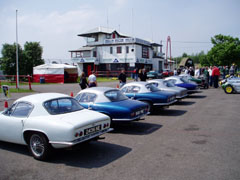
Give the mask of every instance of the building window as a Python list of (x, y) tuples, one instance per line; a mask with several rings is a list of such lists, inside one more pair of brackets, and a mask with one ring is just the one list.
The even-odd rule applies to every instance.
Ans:
[(142, 58), (149, 58), (149, 48), (146, 46), (142, 46)]
[(114, 32), (112, 35), (113, 40), (114, 39), (115, 39), (116, 36)]
[(113, 54), (113, 47), (110, 47), (110, 54)]
[(126, 46), (126, 53), (129, 53), (129, 46)]
[(121, 47), (117, 47), (117, 53), (122, 53), (122, 47), (120, 46)]
[(93, 57), (97, 57), (97, 51), (93, 51)]

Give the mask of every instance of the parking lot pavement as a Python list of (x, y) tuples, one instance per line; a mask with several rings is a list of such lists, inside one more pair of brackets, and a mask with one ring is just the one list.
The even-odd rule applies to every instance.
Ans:
[[(239, 136), (240, 122), (240, 94), (235, 94), (227, 95), (221, 88), (215, 89), (204, 90), (200, 93), (191, 95), (167, 109), (155, 111), (152, 115), (148, 115), (144, 121), (120, 124), (116, 124), (115, 131), (104, 135), (105, 139), (97, 142), (92, 142), (86, 145), (81, 145), (71, 150), (61, 150), (55, 151), (52, 159), (48, 162), (42, 162), (34, 160), (28, 153), (27, 147), (8, 143), (0, 142), (0, 179), (88, 179), (92, 180), (101, 179), (146, 180), (144, 179), (165, 180), (240, 180), (240, 140)], [(79, 89), (78, 84), (69, 84), (65, 85), (42, 85), (39, 87), (33, 87), (36, 91), (41, 92), (53, 91), (69, 94), (72, 90), (75, 94)], [(115, 87), (115, 83), (104, 84), (103, 82), (102, 86), (110, 86)], [(14, 95), (13, 99), (22, 95)]]

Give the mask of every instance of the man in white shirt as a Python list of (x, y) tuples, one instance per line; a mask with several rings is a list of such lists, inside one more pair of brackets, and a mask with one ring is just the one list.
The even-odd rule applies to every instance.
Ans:
[(93, 70), (92, 73), (88, 78), (89, 89), (91, 87), (96, 87), (97, 85), (97, 83), (95, 73)]
[(200, 71), (198, 67), (196, 67), (195, 72), (195, 77), (197, 77), (197, 79), (200, 75)]
[(209, 76), (209, 85), (212, 87), (213, 80), (212, 75), (212, 66), (210, 66), (209, 70), (208, 68)]

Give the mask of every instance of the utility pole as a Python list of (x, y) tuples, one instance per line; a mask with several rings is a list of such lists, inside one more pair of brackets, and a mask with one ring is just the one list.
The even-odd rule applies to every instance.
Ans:
[(18, 29), (17, 16), (18, 10), (16, 10), (16, 88), (19, 89), (19, 75), (18, 60)]

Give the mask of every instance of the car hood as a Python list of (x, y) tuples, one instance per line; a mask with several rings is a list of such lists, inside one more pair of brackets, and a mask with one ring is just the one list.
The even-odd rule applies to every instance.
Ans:
[(110, 120), (109, 117), (101, 113), (86, 109), (84, 109), (79, 111), (63, 114), (59, 115), (57, 115), (61, 117), (59, 119), (64, 122), (68, 123), (74, 126), (75, 127), (79, 127), (87, 125), (93, 123), (100, 122), (98, 121)]

